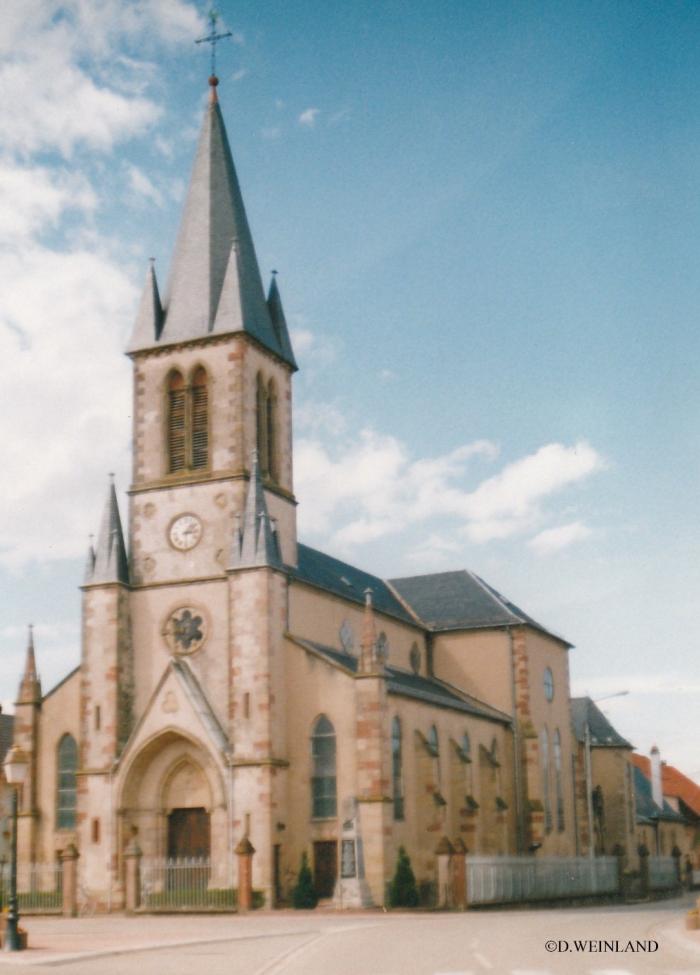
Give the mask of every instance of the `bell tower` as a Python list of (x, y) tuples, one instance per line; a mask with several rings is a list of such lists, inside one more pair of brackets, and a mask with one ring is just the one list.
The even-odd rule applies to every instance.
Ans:
[(276, 525), (283, 562), (296, 564), (296, 523), (292, 476), (291, 380), (296, 367), (277, 282), (274, 275), (266, 298), (217, 94), (218, 78), (209, 78), (210, 94), (191, 176), (165, 297), (162, 301), (153, 264), (149, 267), (134, 331), (128, 349), (134, 369), (133, 471), (129, 531), (134, 586), (224, 576), (236, 515), (244, 509), (252, 452), (257, 449), (267, 504)]

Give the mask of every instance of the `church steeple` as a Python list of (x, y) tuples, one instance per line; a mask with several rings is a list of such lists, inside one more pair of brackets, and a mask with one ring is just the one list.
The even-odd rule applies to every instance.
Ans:
[(261, 478), (257, 452), (254, 450), (251, 474), (242, 525), (237, 526), (235, 531), (229, 567), (233, 569), (265, 566), (275, 568), (283, 568), (277, 537), (268, 510)]
[(129, 584), (128, 563), (116, 493), (112, 475), (110, 475), (110, 483), (94, 556), (92, 573), (86, 572), (85, 584), (90, 585), (113, 583)]
[(267, 304), (274, 330), (285, 358), (290, 364), (297, 368), (279, 290), (277, 283), (277, 272), (273, 271), (267, 299)]
[(295, 366), (290, 344), (281, 342), (273, 325), (265, 298), (255, 250), (216, 92), (217, 79), (213, 75), (210, 81), (212, 95), (207, 106), (172, 262), (161, 329), (144, 330), (137, 324), (129, 352), (192, 340), (210, 335), (244, 331), (281, 359)]

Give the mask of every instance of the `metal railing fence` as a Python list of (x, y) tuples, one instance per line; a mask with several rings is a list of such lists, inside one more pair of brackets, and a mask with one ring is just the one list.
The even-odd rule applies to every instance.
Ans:
[(203, 909), (218, 910), (233, 910), (236, 906), (236, 891), (231, 887), (218, 885), (212, 874), (212, 861), (208, 858), (144, 858), (141, 863), (141, 907), (148, 910)]
[[(61, 913), (63, 901), (62, 868), (60, 861), (47, 863), (19, 863), (17, 870), (17, 882), (18, 906), (21, 913)], [(7, 909), (10, 887), (10, 862), (0, 862), (0, 908)]]
[(649, 889), (656, 890), (670, 889), (678, 885), (678, 877), (675, 858), (671, 856), (665, 857), (660, 856), (656, 857), (650, 856), (648, 859), (649, 881)]
[(582, 857), (479, 856), (466, 856), (468, 900), (470, 904), (488, 904), (513, 903), (537, 900), (564, 899), (575, 897), (617, 893), (619, 886), (618, 862), (615, 857), (586, 858)]

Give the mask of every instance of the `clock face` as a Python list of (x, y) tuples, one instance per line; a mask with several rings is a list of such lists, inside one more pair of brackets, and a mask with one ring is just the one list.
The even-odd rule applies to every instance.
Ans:
[(201, 538), (202, 534), (202, 525), (199, 519), (195, 515), (189, 514), (184, 514), (175, 519), (170, 526), (169, 535), (170, 542), (175, 549), (182, 551), (186, 551), (195, 547)]

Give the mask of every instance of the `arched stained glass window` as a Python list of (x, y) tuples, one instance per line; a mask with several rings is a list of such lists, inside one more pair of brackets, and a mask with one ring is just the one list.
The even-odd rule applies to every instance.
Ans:
[(311, 741), (312, 775), (311, 781), (312, 791), (312, 818), (329, 818), (335, 816), (337, 812), (336, 773), (336, 739), (334, 726), (325, 715), (321, 715), (314, 724)]
[(542, 799), (544, 810), (544, 823), (546, 832), (551, 831), (552, 827), (552, 816), (550, 786), (550, 771), (549, 738), (547, 727), (542, 729), (540, 736), (540, 749), (542, 784)]
[(75, 739), (69, 734), (65, 734), (59, 741), (57, 752), (57, 802), (56, 817), (58, 829), (74, 829), (76, 824), (77, 786), (78, 749)]
[(404, 801), (402, 767), (402, 738), (401, 723), (399, 717), (395, 716), (392, 723), (392, 774), (393, 796), (394, 820), (404, 820)]
[(559, 729), (556, 729), (554, 734), (553, 743), (553, 749), (555, 780), (556, 815), (557, 829), (562, 832), (565, 828), (564, 805), (563, 793), (562, 770), (562, 757), (561, 738)]

